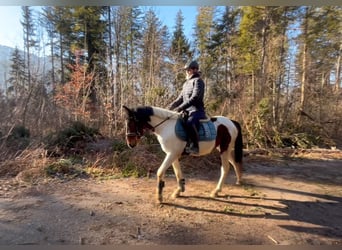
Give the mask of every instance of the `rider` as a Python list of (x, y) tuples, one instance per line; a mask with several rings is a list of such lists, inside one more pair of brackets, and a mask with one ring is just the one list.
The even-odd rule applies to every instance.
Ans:
[(204, 105), (204, 98), (205, 86), (204, 81), (200, 78), (199, 67), (197, 61), (190, 61), (183, 67), (186, 72), (186, 81), (183, 85), (183, 89), (177, 99), (173, 102), (171, 104), (169, 108), (178, 112), (184, 112), (189, 115), (186, 121), (186, 130), (190, 140), (190, 145), (187, 145), (185, 152), (189, 154), (199, 154), (199, 147), (198, 145), (199, 137), (197, 128), (199, 127), (199, 119), (206, 119), (206, 115)]

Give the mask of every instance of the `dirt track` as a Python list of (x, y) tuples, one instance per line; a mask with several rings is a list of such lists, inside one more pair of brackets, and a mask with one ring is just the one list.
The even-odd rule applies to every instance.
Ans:
[(100, 181), (92, 179), (75, 179), (70, 181), (50, 180), (33, 185), (18, 182), (14, 179), (0, 179), (0, 245), (35, 244), (119, 244), (142, 245), (169, 244), (257, 244), (269, 244), (296, 245), (300, 244), (321, 245), (342, 245), (342, 158), (340, 152), (337, 156), (327, 157), (321, 154), (309, 158), (277, 158), (272, 160), (266, 156), (250, 156), (245, 159), (245, 168), (242, 186), (235, 186), (235, 174), (231, 171), (220, 197), (215, 199), (209, 198), (209, 194), (216, 184), (219, 175), (218, 168), (205, 173), (201, 172), (191, 173), (185, 168), (186, 190), (183, 197), (175, 200), (170, 197), (176, 185), (171, 169), (168, 173), (164, 195), (165, 202), (162, 206), (155, 203), (155, 192), (156, 182), (155, 178), (131, 178)]

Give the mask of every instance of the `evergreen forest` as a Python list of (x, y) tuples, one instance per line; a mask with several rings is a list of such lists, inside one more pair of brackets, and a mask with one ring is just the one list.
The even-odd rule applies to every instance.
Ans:
[[(199, 62), (202, 77), (206, 85), (205, 104), (208, 115), (224, 115), (240, 122), (243, 130), (245, 148), (309, 148), (318, 147), (329, 148), (341, 145), (342, 141), (342, 6), (198, 6), (195, 24), (184, 24), (184, 15), (180, 9), (174, 19), (174, 27), (170, 28), (162, 23), (154, 8), (143, 8), (139, 6), (45, 6), (38, 9), (31, 6), (22, 6), (22, 19), (24, 54), (17, 47), (12, 55), (5, 89), (0, 92), (0, 142), (3, 146), (16, 136), (44, 143), (56, 132), (66, 130), (70, 125), (81, 127), (89, 133), (97, 133), (108, 138), (125, 138), (125, 129), (123, 105), (131, 106), (150, 105), (166, 108), (178, 95), (185, 80), (183, 65), (192, 58)], [(185, 25), (193, 25), (193, 36), (187, 37), (184, 32)], [(39, 56), (39, 65), (31, 56)]]

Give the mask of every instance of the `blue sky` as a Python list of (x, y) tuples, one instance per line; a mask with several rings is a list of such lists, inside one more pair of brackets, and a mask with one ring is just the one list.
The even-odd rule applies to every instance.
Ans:
[(171, 32), (172, 32), (175, 25), (175, 21), (177, 12), (181, 9), (184, 19), (183, 23), (184, 27), (184, 32), (187, 37), (191, 37), (194, 32), (193, 27), (194, 27), (197, 14), (197, 6), (153, 6), (155, 9), (157, 15), (162, 22), (164, 24), (168, 26), (170, 31)]
[[(22, 25), (20, 24), (21, 16), (21, 6), (0, 6), (0, 45), (6, 45), (4, 46), (23, 48), (23, 38)], [(197, 6), (153, 6), (153, 7), (162, 23), (169, 27), (170, 32), (172, 32), (174, 27), (176, 15), (180, 8), (181, 9), (184, 17), (184, 32), (187, 37), (190, 37), (193, 33), (193, 29), (195, 21), (197, 14)]]
[(23, 38), (22, 27), (20, 23), (21, 14), (21, 10), (20, 6), (0, 6), (0, 45), (5, 45), (11, 47), (16, 47), (14, 46), (22, 47), (22, 42)]

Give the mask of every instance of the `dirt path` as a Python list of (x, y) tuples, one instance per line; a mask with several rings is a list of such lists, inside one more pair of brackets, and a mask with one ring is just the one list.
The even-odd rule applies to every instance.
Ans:
[(154, 198), (156, 183), (155, 178), (134, 178), (107, 180), (75, 179), (70, 181), (52, 180), (34, 185), (19, 183), (14, 179), (0, 179), (0, 245), (35, 244), (120, 244), (143, 245), (168, 244), (281, 244), (285, 245), (304, 244), (313, 244), (342, 245), (342, 158), (326, 159), (319, 157), (315, 159), (284, 159), (272, 160), (262, 157), (247, 157), (245, 163), (244, 184), (240, 186), (234, 185), (235, 177), (232, 171), (220, 197), (215, 199), (208, 198), (218, 179), (218, 169), (205, 173), (190, 173), (185, 168), (186, 190), (183, 197), (175, 200), (169, 197), (177, 184), (170, 170), (166, 181), (166, 186), (164, 190), (165, 204), (157, 205)]

